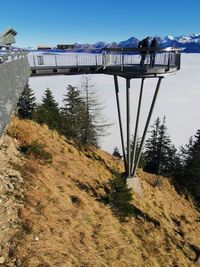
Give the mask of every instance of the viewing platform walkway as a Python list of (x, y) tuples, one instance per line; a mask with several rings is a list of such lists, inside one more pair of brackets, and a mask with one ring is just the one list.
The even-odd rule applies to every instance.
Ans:
[[(137, 78), (164, 75), (168, 73), (173, 73), (180, 69), (180, 49), (171, 48), (161, 49), (126, 48), (108, 48), (100, 50), (94, 49), (95, 50), (87, 49), (71, 50), (62, 52), (54, 51), (31, 51), (28, 55), (28, 59), (31, 70), (31, 76), (58, 75), (97, 74), (101, 73), (121, 76), (125, 78)], [(144, 64), (141, 64), (141, 57), (145, 58)]]
[[(1, 81), (0, 86), (0, 135), (2, 134), (11, 117), (13, 111), (17, 109), (19, 99), (28, 83), (29, 77), (39, 76), (60, 75), (97, 74), (105, 74), (112, 75), (114, 79), (116, 99), (120, 133), (124, 163), (124, 167), (127, 178), (135, 177), (146, 135), (149, 125), (155, 104), (162, 79), (166, 74), (175, 73), (180, 69), (181, 50), (172, 48), (161, 49), (129, 48), (109, 48), (98, 50), (85, 49), (62, 51), (55, 50), (43, 51), (33, 51), (15, 48), (8, 45), (0, 45), (0, 77)], [(138, 153), (136, 153), (136, 149), (139, 123), (145, 79), (154, 77), (157, 81), (156, 86), (143, 132)], [(130, 114), (130, 81), (135, 78), (141, 78), (140, 92), (136, 113), (136, 117), (133, 147), (131, 151)], [(126, 142), (125, 140), (121, 114), (119, 92), (118, 75), (126, 79)]]

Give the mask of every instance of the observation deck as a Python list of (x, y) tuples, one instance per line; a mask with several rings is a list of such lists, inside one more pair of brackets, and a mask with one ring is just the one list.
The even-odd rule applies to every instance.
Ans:
[[(160, 49), (128, 48), (109, 48), (98, 50), (84, 49), (64, 51), (27, 51), (22, 49), (14, 48), (8, 45), (0, 44), (0, 77), (1, 81), (0, 86), (0, 135), (2, 134), (11, 116), (13, 111), (17, 108), (17, 104), (30, 76), (68, 75), (89, 74), (105, 74), (112, 75), (114, 79), (117, 108), (124, 163), (125, 172), (127, 178), (135, 177), (136, 173), (136, 169), (139, 163), (142, 149), (153, 111), (162, 79), (166, 74), (175, 73), (180, 69), (181, 50), (172, 48)], [(138, 130), (140, 119), (140, 114), (142, 101), (144, 84), (146, 78), (153, 78), (157, 79), (157, 83), (143, 132), (138, 153), (136, 153), (136, 138), (138, 134)], [(140, 93), (138, 101), (138, 106), (136, 112), (136, 117), (133, 147), (131, 151), (130, 116), (130, 80), (136, 78), (140, 78), (141, 82)], [(126, 141), (125, 143), (122, 123), (119, 94), (118, 75), (126, 79)]]
[[(104, 74), (117, 75), (126, 78), (134, 78), (153, 77), (170, 73), (174, 73), (180, 69), (180, 49), (171, 48), (161, 49), (128, 48), (108, 48), (100, 50), (94, 49), (95, 50), (88, 49), (70, 50), (65, 52), (51, 51), (31, 51), (28, 55), (28, 59), (31, 70), (31, 76), (60, 75), (97, 74)], [(141, 57), (145, 58), (143, 64), (141, 64)], [(154, 55), (154, 64), (152, 64), (152, 58)]]
[[(141, 154), (142, 149), (153, 111), (162, 79), (167, 74), (177, 72), (180, 68), (180, 54), (181, 50), (172, 48), (160, 49), (151, 48), (147, 49), (141, 48), (107, 48), (102, 50), (73, 50), (65, 52), (52, 52), (54, 51), (42, 52), (37, 51), (28, 53), (28, 59), (31, 70), (31, 76), (54, 75), (58, 75), (62, 74), (66, 75), (89, 74), (105, 74), (112, 75), (114, 79), (117, 108), (123, 157), (124, 161), (124, 167), (127, 178), (135, 177)], [(138, 128), (140, 120), (141, 105), (142, 101), (144, 82), (148, 78), (157, 78), (157, 83), (150, 108), (144, 128), (138, 153), (136, 153), (136, 148), (138, 132)], [(130, 118), (130, 80), (136, 78), (140, 78), (141, 80), (140, 94), (136, 114), (136, 118), (134, 135), (133, 149), (131, 149)], [(118, 76), (120, 76), (126, 79), (126, 143), (124, 140), (124, 133), (121, 116), (119, 93)], [(135, 185), (130, 185), (136, 188), (137, 191), (140, 191), (140, 185), (138, 181)]]

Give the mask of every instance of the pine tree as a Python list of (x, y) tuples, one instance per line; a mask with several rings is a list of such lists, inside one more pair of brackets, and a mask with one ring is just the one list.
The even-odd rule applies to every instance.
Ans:
[(181, 163), (180, 152), (179, 154), (175, 146), (174, 145), (170, 145), (172, 146), (168, 149), (168, 161), (167, 168), (165, 168), (166, 170), (165, 175), (169, 176), (176, 177), (177, 173), (179, 173), (180, 172), (182, 167)]
[(159, 128), (158, 143), (158, 174), (169, 175), (170, 175), (171, 169), (171, 165), (173, 161), (173, 157), (176, 150), (174, 146), (172, 146), (170, 138), (168, 134), (167, 135), (166, 118), (164, 115), (163, 121)]
[(86, 105), (86, 111), (84, 115), (84, 119), (82, 125), (82, 143), (88, 145), (93, 145), (98, 147), (99, 146), (99, 142), (101, 137), (107, 135), (106, 129), (110, 126), (105, 118), (102, 114), (103, 107), (101, 102), (99, 101), (95, 91), (94, 87), (95, 86), (90, 84), (90, 79), (86, 77), (85, 77), (82, 82), (82, 86), (81, 90), (85, 105)]
[(33, 90), (27, 84), (27, 86), (22, 94), (19, 99), (18, 106), (18, 114), (20, 118), (25, 119), (33, 119), (36, 108), (36, 98), (35, 98)]
[(98, 100), (93, 85), (90, 85), (88, 78), (85, 78), (82, 83), (81, 90), (68, 84), (66, 95), (64, 95), (63, 103), (63, 107), (61, 109), (61, 114), (62, 120), (61, 127), (61, 131), (64, 135), (72, 138), (80, 143), (80, 144), (87, 145), (99, 146), (99, 141), (100, 137), (106, 135), (105, 129), (110, 125), (106, 123), (105, 119), (102, 115), (102, 104)]
[(63, 104), (64, 104), (62, 108), (61, 109), (62, 123), (61, 130), (64, 135), (68, 137), (70, 137), (80, 142), (82, 138), (82, 127), (83, 121), (86, 115), (86, 106), (80, 94), (80, 90), (79, 90), (75, 87), (68, 85), (66, 95), (64, 95)]
[(131, 202), (133, 201), (132, 189), (128, 187), (126, 180), (124, 177), (118, 174), (116, 174), (110, 179), (109, 179), (107, 184), (105, 184), (105, 188), (104, 188), (106, 193), (103, 197), (103, 201), (111, 206), (111, 208), (115, 214), (119, 216), (119, 218), (123, 221), (128, 217), (132, 216), (134, 211), (134, 208)]
[(151, 136), (147, 139), (145, 146), (146, 147), (145, 152), (145, 156), (144, 154), (145, 159), (145, 163), (144, 170), (151, 173), (158, 173), (159, 167), (159, 162), (157, 150), (158, 150), (158, 139), (160, 123), (160, 119), (158, 117), (152, 127), (151, 125), (152, 131), (149, 132), (151, 132)]
[(146, 142), (146, 148), (144, 158), (145, 156), (145, 163), (144, 170), (152, 173), (165, 175), (169, 176), (173, 175), (175, 169), (174, 162), (175, 158), (177, 160), (176, 148), (172, 145), (169, 135), (167, 133), (166, 121), (166, 117), (164, 117), (162, 123), (161, 123), (159, 118), (157, 118), (153, 126), (152, 127), (151, 135)]
[(115, 147), (112, 154), (113, 156), (118, 158), (121, 159), (122, 157), (122, 156), (119, 151), (118, 147)]
[(200, 131), (199, 129), (194, 137), (194, 139), (190, 138), (188, 145), (183, 149), (182, 150), (184, 160), (183, 165), (183, 182), (186, 187), (200, 203)]
[(42, 104), (38, 105), (36, 115), (36, 121), (41, 124), (46, 124), (48, 125), (50, 129), (55, 129), (59, 131), (60, 127), (60, 116), (58, 104), (55, 100), (53, 95), (50, 89), (48, 88), (47, 88), (42, 99)]

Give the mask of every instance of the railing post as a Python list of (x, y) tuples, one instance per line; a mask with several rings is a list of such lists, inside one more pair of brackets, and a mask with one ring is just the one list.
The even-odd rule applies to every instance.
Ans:
[(55, 65), (57, 68), (57, 58), (55, 54)]
[(97, 67), (97, 53), (95, 53), (95, 57), (96, 65)]
[(105, 50), (102, 56), (102, 64), (104, 68), (105, 68), (107, 64), (106, 63), (107, 53)]
[(76, 66), (78, 66), (78, 54), (76, 52)]
[(33, 59), (34, 67), (36, 67), (35, 56), (33, 51)]
[(175, 54), (176, 60), (174, 61), (177, 63), (175, 63), (178, 71), (180, 68), (180, 59), (181, 61), (180, 53), (176, 52)]
[(122, 48), (122, 63), (121, 61), (122, 66), (121, 71), (125, 70), (124, 69), (124, 50)]
[(171, 58), (171, 53), (169, 51), (168, 62), (168, 72), (170, 70)]

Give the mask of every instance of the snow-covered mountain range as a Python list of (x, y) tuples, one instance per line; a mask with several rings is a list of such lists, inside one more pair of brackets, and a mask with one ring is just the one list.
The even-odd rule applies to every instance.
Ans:
[[(172, 47), (185, 48), (184, 52), (187, 53), (200, 53), (200, 33), (196, 34), (192, 34), (187, 36), (182, 35), (182, 36), (175, 37), (168, 35), (170, 36), (161, 37), (157, 37), (159, 45), (159, 47), (165, 48), (166, 47)], [(126, 48), (137, 47), (139, 41), (136, 37), (132, 37), (127, 40), (116, 43), (117, 42), (107, 43), (101, 41), (94, 44), (81, 44), (75, 43), (75, 47), (79, 49), (84, 48), (95, 48), (102, 49), (100, 48), (110, 47), (114, 48), (115, 47), (121, 47)], [(150, 37), (151, 40), (154, 37)]]

